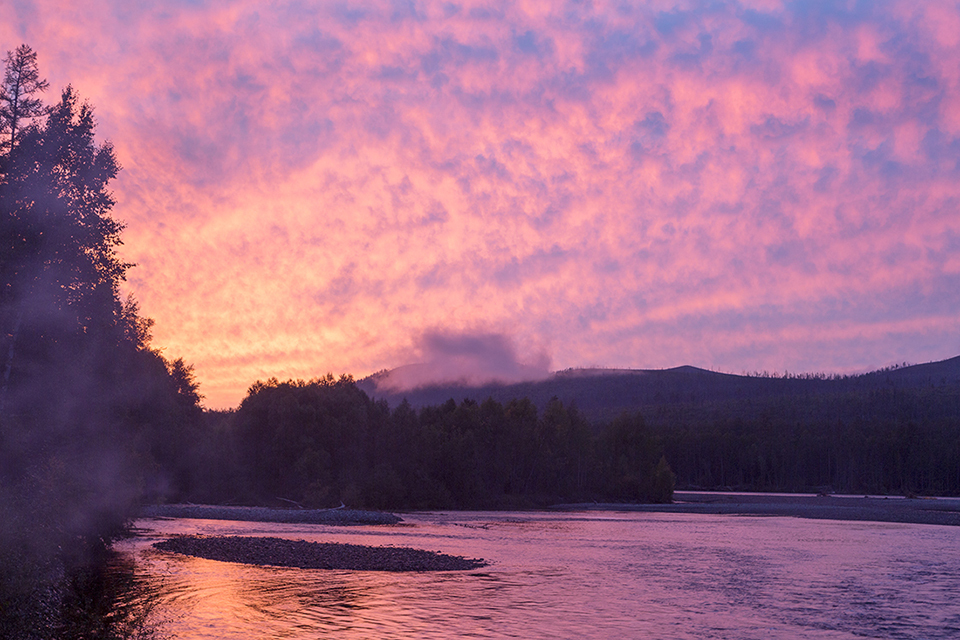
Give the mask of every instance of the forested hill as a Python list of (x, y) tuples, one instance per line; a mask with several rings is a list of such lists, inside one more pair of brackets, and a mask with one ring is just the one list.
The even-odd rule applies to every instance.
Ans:
[(405, 399), (414, 407), (437, 405), (451, 398), (457, 401), (468, 398), (480, 401), (490, 397), (502, 403), (514, 398), (529, 398), (541, 411), (554, 396), (567, 404), (573, 402), (590, 421), (607, 421), (626, 411), (640, 411), (653, 422), (670, 407), (693, 411), (701, 410), (711, 413), (722, 407), (729, 418), (732, 413), (749, 412), (751, 407), (803, 397), (822, 397), (858, 395), (883, 390), (922, 391), (947, 387), (960, 388), (960, 356), (943, 361), (916, 365), (893, 367), (855, 376), (802, 375), (738, 375), (714, 372), (690, 366), (661, 370), (573, 369), (557, 372), (546, 380), (503, 385), (468, 386), (455, 384), (430, 386), (403, 391), (378, 388), (378, 382), (386, 379), (388, 374), (375, 374), (359, 381), (357, 385), (372, 397), (385, 400), (394, 407)]

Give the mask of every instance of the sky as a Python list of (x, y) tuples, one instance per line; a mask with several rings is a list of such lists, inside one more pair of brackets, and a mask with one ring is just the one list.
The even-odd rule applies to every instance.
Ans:
[(861, 372), (897, 363), (941, 360), (960, 354), (960, 11), (957, 1), (424, 2), (404, 1), (6, 0), (0, 4), (0, 51), (33, 46), (52, 102), (69, 82), (96, 108), (99, 140), (111, 140), (123, 169), (115, 183), (115, 216), (126, 224), (122, 257), (135, 264), (125, 286), (155, 323), (153, 345), (194, 365), (208, 408), (236, 407), (254, 380), (370, 373), (420, 361), (464, 362), (488, 371), (549, 371), (573, 367), (664, 368), (686, 364), (727, 372)]

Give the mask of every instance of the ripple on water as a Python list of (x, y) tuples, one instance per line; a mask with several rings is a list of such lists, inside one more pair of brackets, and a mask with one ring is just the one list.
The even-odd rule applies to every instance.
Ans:
[[(150, 549), (150, 537), (129, 546), (142, 569), (162, 584), (158, 615), (164, 616), (166, 634), (182, 638), (447, 638), (451, 637), (668, 638), (955, 638), (960, 621), (960, 546), (956, 545), (960, 529), (927, 525), (878, 525), (783, 518), (748, 518), (678, 514), (573, 514), (471, 513), (408, 515), (403, 527), (339, 527), (256, 524), (255, 534), (357, 544), (407, 546), (492, 561), (488, 568), (458, 573), (395, 573), (309, 570), (251, 566), (164, 554)], [(160, 535), (196, 532), (195, 521), (140, 521)], [(202, 532), (209, 535), (252, 535), (245, 524), (206, 522)]]

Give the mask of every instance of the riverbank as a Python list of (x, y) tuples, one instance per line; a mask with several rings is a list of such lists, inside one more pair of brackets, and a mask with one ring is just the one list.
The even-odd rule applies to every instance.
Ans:
[(865, 521), (960, 526), (960, 498), (912, 498), (873, 496), (846, 496), (806, 494), (786, 494), (703, 492), (675, 491), (673, 504), (659, 504), (584, 503), (557, 505), (551, 509), (567, 511), (596, 510), (671, 513), (693, 513), (719, 515), (774, 516), (853, 521)]
[(316, 510), (306, 509), (277, 509), (262, 507), (228, 506), (183, 504), (148, 505), (141, 509), (140, 517), (153, 518), (186, 518), (262, 522), (321, 524), (340, 526), (359, 525), (386, 525), (400, 523), (403, 519), (391, 513), (341, 508)]
[[(891, 496), (842, 496), (834, 495), (675, 491), (673, 504), (587, 503), (553, 505), (550, 510), (569, 511), (589, 511), (593, 510), (665, 513), (695, 513), (717, 515), (775, 516), (852, 521), (867, 521), (960, 526), (960, 498), (907, 498)], [(141, 517), (189, 518), (246, 521), (321, 524), (337, 526), (395, 524), (403, 520), (393, 513), (347, 509), (315, 510), (293, 510), (252, 507), (174, 504), (143, 507)]]

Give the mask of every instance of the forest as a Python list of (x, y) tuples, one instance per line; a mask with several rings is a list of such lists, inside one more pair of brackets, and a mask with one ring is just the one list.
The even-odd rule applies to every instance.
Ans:
[[(520, 509), (575, 502), (670, 502), (676, 488), (960, 495), (960, 379), (956, 375), (844, 378), (729, 377), (687, 368), (644, 377), (560, 375), (555, 385), (418, 390), (406, 397), (381, 394), (367, 381), (329, 374), (312, 380), (257, 381), (234, 411), (206, 411), (192, 367), (179, 358), (167, 358), (151, 341), (152, 320), (141, 315), (136, 299), (120, 292), (131, 266), (119, 257), (123, 226), (113, 215), (114, 199), (108, 187), (121, 168), (110, 143), (97, 143), (94, 110), (68, 85), (49, 106), (41, 100), (49, 86), (40, 76), (35, 52), (24, 44), (7, 55), (0, 95), (0, 567), (0, 637), (57, 637), (89, 604), (112, 541), (125, 534), (142, 504), (181, 501), (297, 508), (346, 506), (373, 509)], [(111, 630), (92, 625), (83, 637), (111, 637)]]
[(374, 401), (348, 376), (328, 376), (307, 382), (271, 380), (254, 384), (236, 412), (206, 413), (205, 440), (193, 449), (193, 462), (177, 469), (174, 499), (214, 503), (296, 505), (314, 507), (350, 506), (377, 509), (486, 509), (536, 507), (555, 503), (593, 500), (670, 502), (675, 480), (658, 442), (633, 418), (626, 416), (596, 431), (575, 408), (553, 398), (541, 413), (528, 399), (514, 399), (504, 405), (494, 400), (448, 402), (415, 410), (404, 401), (392, 409), (385, 401)]
[[(607, 420), (586, 418), (575, 399), (552, 397), (539, 406), (527, 397), (473, 399), (475, 388), (445, 389), (462, 399), (415, 407), (404, 399), (392, 406), (384, 399), (371, 398), (352, 378), (328, 376), (308, 382), (271, 380), (253, 384), (237, 411), (204, 413), (206, 441), (195, 449), (197, 476), (183, 468), (173, 494), (188, 501), (333, 507), (340, 503), (379, 509), (533, 507), (562, 502), (670, 501), (674, 487), (686, 489), (905, 495), (960, 495), (960, 385), (950, 380), (897, 383), (888, 380), (821, 380), (805, 393), (735, 394), (706, 401), (695, 392), (657, 400)], [(656, 389), (656, 375), (637, 379)], [(906, 368), (904, 376), (916, 375), (916, 368)]]
[(378, 389), (375, 375), (357, 382), (363, 389), (393, 404), (405, 398), (415, 406), (426, 406), (448, 396), (493, 399), (502, 402), (521, 396), (542, 409), (553, 396), (576, 406), (595, 430), (619, 417), (632, 416), (670, 463), (680, 489), (733, 489), (737, 490), (947, 495), (960, 495), (960, 356), (939, 362), (897, 366), (859, 375), (725, 374), (689, 367), (660, 370), (569, 370), (537, 382), (477, 387), (436, 386), (403, 392)]

